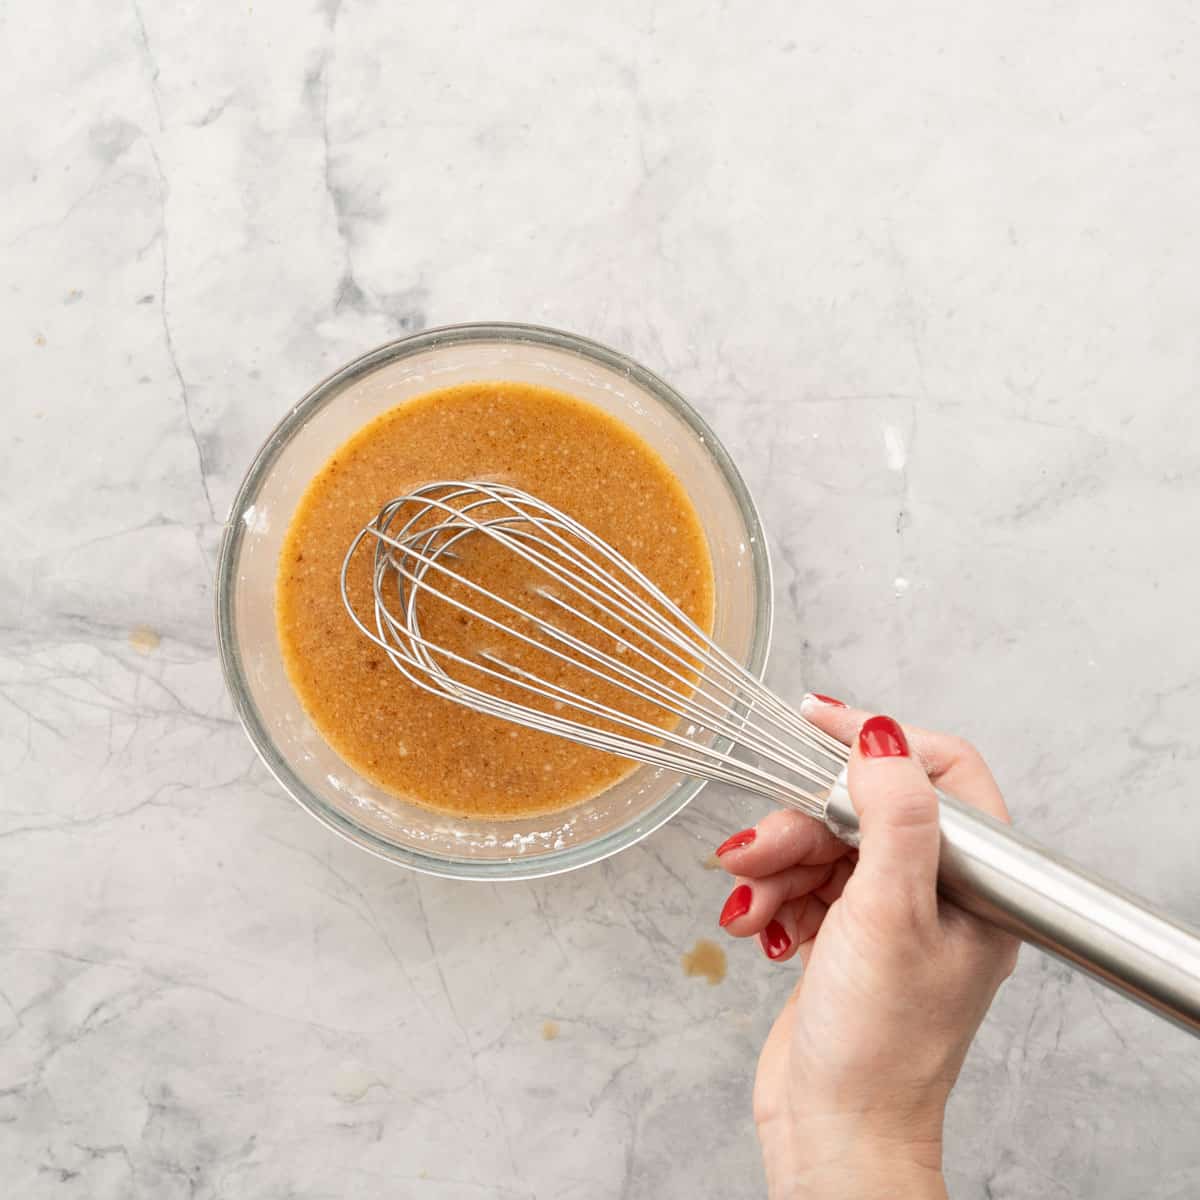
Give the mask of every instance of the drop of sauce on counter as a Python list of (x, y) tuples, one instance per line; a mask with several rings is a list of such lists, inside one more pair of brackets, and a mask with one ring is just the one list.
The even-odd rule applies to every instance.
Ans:
[(138, 652), (144, 655), (148, 655), (157, 649), (161, 642), (161, 636), (154, 630), (146, 626), (139, 626), (130, 631), (128, 638), (130, 645)]
[(691, 950), (681, 956), (681, 962), (684, 974), (688, 976), (703, 976), (710, 985), (717, 985), (725, 978), (727, 962), (725, 951), (713, 941), (699, 938)]
[(559, 1023), (553, 1020), (547, 1020), (543, 1022), (541, 1033), (544, 1040), (551, 1041), (557, 1039), (560, 1033), (560, 1027)]

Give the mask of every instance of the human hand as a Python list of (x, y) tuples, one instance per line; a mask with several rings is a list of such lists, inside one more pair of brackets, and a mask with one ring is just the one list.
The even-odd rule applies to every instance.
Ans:
[(976, 1031), (998, 987), (1016, 965), (1017, 941), (936, 896), (939, 837), (935, 783), (960, 800), (1007, 821), (1005, 802), (979, 753), (958, 738), (897, 725), (893, 720), (809, 696), (801, 712), (815, 725), (852, 746), (848, 786), (860, 819), (861, 846), (851, 851), (819, 822), (794, 811), (772, 812), (753, 829), (732, 836), (716, 853), (737, 882), (720, 916), (724, 929), (736, 937), (758, 936), (766, 955), (778, 963), (798, 955), (805, 968), (760, 1053), (753, 1107), (772, 1200), (945, 1196), (941, 1175), (941, 1139), (945, 1103)]

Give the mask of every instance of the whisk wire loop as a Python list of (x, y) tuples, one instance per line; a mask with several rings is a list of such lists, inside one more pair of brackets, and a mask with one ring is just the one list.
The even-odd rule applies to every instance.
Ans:
[[(425, 486), (389, 502), (355, 538), (343, 563), (340, 585), (344, 603), (354, 623), (413, 684), (475, 710), (661, 768), (725, 782), (816, 815), (846, 758), (846, 749), (777, 698), (634, 565), (581, 524), (533, 496), (503, 484), (449, 481)], [(571, 681), (587, 678), (674, 721), (658, 722), (554, 680), (486, 646), (468, 654), (430, 639), (422, 630), (422, 611), (426, 602), (447, 605), (465, 618), (569, 668)], [(552, 621), (456, 568), (468, 541), (486, 538), (532, 567), (538, 582), (530, 594), (562, 619)], [(368, 538), (375, 543), (370, 575), (373, 628), (361, 617), (351, 596), (350, 565)], [(507, 698), (511, 689), (549, 703), (551, 709)], [(748, 761), (734, 750), (752, 752), (761, 762)]]

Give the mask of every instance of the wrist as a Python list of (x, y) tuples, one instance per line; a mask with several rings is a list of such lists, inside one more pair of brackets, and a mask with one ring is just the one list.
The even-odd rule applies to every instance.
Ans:
[(897, 1133), (870, 1131), (867, 1120), (832, 1117), (793, 1122), (760, 1124), (758, 1131), (764, 1157), (770, 1200), (884, 1200), (902, 1196), (907, 1200), (944, 1200), (947, 1195), (941, 1169), (941, 1127), (930, 1133)]
[(898, 1163), (876, 1160), (826, 1165), (820, 1168), (806, 1169), (797, 1174), (780, 1176), (768, 1170), (768, 1195), (771, 1200), (898, 1200), (949, 1200), (941, 1171), (904, 1161)]

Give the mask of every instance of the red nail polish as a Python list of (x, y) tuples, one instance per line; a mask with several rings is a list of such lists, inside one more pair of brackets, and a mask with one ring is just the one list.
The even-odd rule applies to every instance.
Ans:
[(734, 834), (720, 845), (715, 852), (718, 857), (729, 851), (742, 848), (753, 843), (756, 837), (756, 829), (748, 828)]
[(748, 885), (740, 885), (731, 892), (722, 909), (719, 918), (719, 925), (723, 927), (749, 911), (752, 901), (752, 888)]
[(889, 716), (879, 715), (870, 718), (863, 724), (859, 736), (859, 745), (864, 756), (873, 758), (886, 757), (907, 757), (909, 753), (908, 743), (899, 724)]
[(768, 957), (773, 960), (782, 956), (791, 947), (791, 939), (782, 924), (773, 919), (768, 924), (765, 929), (760, 935), (760, 943)]
[(834, 707), (845, 708), (845, 703), (836, 698), (826, 695), (818, 693), (810, 693), (815, 699), (826, 705)]

